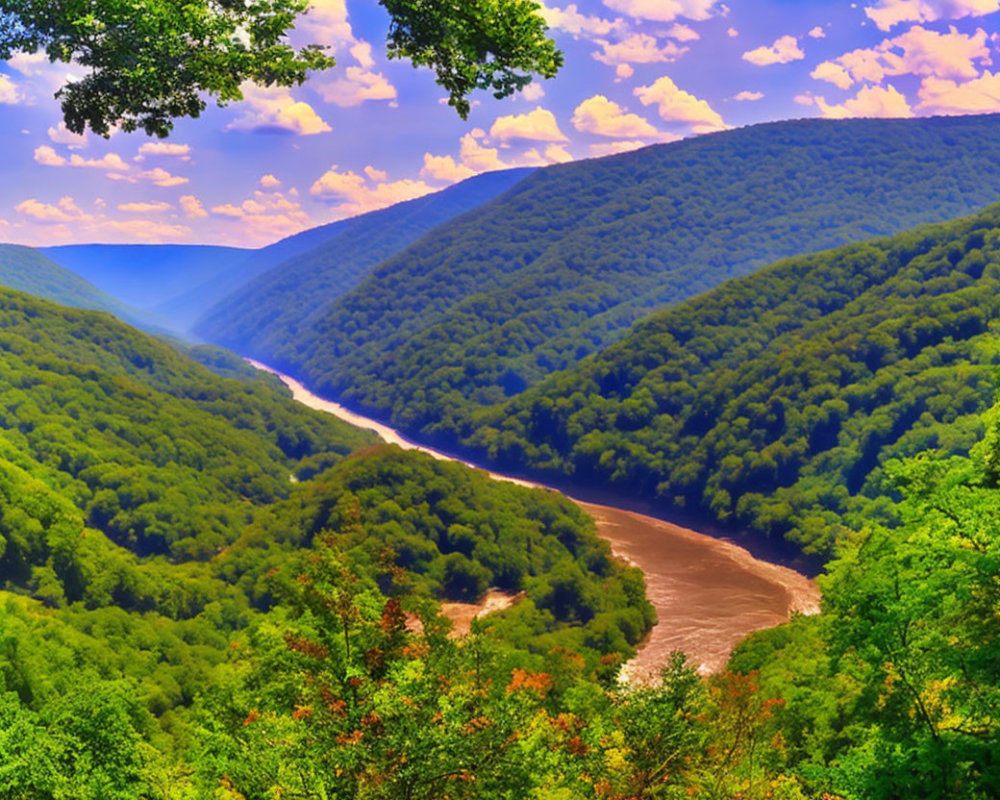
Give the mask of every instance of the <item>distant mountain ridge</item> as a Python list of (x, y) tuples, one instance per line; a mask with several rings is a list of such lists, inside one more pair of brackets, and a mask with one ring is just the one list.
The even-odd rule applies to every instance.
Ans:
[[(238, 333), (238, 325), (201, 327), (206, 336), (295, 373), (317, 389), (443, 444), (452, 443), (477, 408), (497, 403), (622, 337), (634, 320), (777, 260), (971, 213), (1000, 197), (1000, 116), (901, 120), (806, 120), (765, 124), (657, 146), (617, 156), (540, 169), (495, 200), (440, 226), (387, 260), (307, 325), (291, 325), (266, 339)], [(277, 317), (292, 318), (296, 307), (278, 309)], [(236, 320), (243, 312), (235, 303), (228, 313)]]
[(14, 244), (0, 244), (0, 285), (44, 298), (71, 307), (108, 312), (133, 325), (156, 329), (155, 319), (145, 317), (138, 311), (124, 304), (114, 297), (104, 292), (84, 278), (47, 257), (40, 250)]
[(313, 322), (338, 297), (353, 288), (380, 262), (406, 247), (436, 227), (488, 202), (517, 184), (533, 172), (532, 167), (487, 173), (473, 177), (440, 191), (343, 221), (309, 233), (324, 230), (330, 233), (311, 249), (290, 254), (277, 265), (222, 299), (197, 322), (194, 330), (211, 340), (241, 348), (270, 349)]

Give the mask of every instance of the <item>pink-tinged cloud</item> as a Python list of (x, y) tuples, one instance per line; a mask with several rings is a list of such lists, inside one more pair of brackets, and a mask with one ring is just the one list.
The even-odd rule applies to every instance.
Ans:
[(808, 36), (815, 39), (824, 38), (827, 36), (824, 30), (821, 26), (815, 26), (808, 32)]
[(600, 157), (629, 152), (648, 146), (649, 143), (641, 140), (626, 140), (624, 141), (618, 141), (593, 144), (589, 146), (590, 154), (594, 157)]
[(119, 204), (116, 209), (128, 213), (160, 213), (172, 210), (175, 207), (171, 204), (163, 201), (139, 201)]
[(775, 64), (785, 64), (804, 59), (805, 55), (804, 51), (799, 47), (797, 38), (790, 35), (780, 36), (771, 46), (763, 46), (743, 53), (742, 58), (747, 61), (758, 66), (767, 66)]
[(861, 88), (856, 96), (838, 105), (828, 104), (822, 96), (815, 97), (814, 101), (824, 117), (836, 119), (849, 118), (864, 118), (879, 117), (906, 118), (915, 116), (904, 96), (892, 86), (866, 86)]
[(685, 42), (695, 41), (701, 38), (699, 33), (689, 26), (681, 23), (675, 23), (666, 31), (665, 35), (678, 41)]
[(88, 221), (94, 219), (82, 210), (70, 196), (62, 196), (56, 205), (47, 204), (34, 198), (30, 198), (15, 206), (15, 210), (21, 214), (43, 223), (56, 223)]
[(146, 142), (140, 146), (138, 152), (139, 156), (167, 156), (185, 158), (189, 157), (191, 150), (190, 146), (186, 144), (163, 142)]
[(126, 172), (130, 170), (131, 166), (115, 153), (109, 153), (102, 157), (97, 159), (86, 159), (79, 155), (75, 154), (71, 155), (68, 163), (71, 167), (84, 168), (90, 168), (110, 170), (114, 172)]
[(61, 167), (66, 165), (67, 161), (64, 157), (60, 156), (53, 148), (47, 145), (42, 145), (35, 149), (33, 156), (35, 162), (45, 166), (56, 167)]
[(265, 174), (260, 178), (259, 183), (262, 187), (270, 189), (276, 188), (281, 185), (281, 181), (277, 177), (272, 174)]
[(603, 95), (594, 95), (577, 105), (571, 121), (577, 131), (617, 139), (644, 139), (661, 140), (664, 135), (646, 119), (634, 113), (628, 113), (620, 106)]
[(245, 100), (237, 108), (243, 108), (243, 114), (228, 125), (227, 130), (242, 130), (260, 133), (284, 133), (304, 136), (329, 133), (332, 129), (315, 111), (308, 103), (294, 100), (288, 90), (276, 87), (266, 88), (245, 84), (242, 88)]
[(602, 40), (597, 40), (602, 49), (591, 54), (594, 59), (610, 66), (626, 64), (672, 63), (689, 51), (687, 47), (681, 47), (671, 40), (660, 46), (655, 37), (642, 33), (635, 33), (618, 42), (614, 43)]
[(339, 172), (335, 165), (314, 182), (310, 189), (310, 194), (332, 206), (342, 216), (352, 216), (381, 208), (428, 194), (436, 190), (425, 182), (406, 179), (390, 182), (370, 183), (366, 178), (351, 171)]
[(604, 5), (614, 10), (636, 18), (656, 22), (672, 22), (679, 17), (682, 17), (697, 21), (709, 19), (717, 9), (723, 7), (715, 0), (603, 0)]
[(876, 25), (881, 30), (886, 31), (903, 22), (932, 22), (944, 19), (958, 19), (966, 17), (984, 16), (1000, 10), (1000, 0), (880, 0), (875, 6), (865, 7), (865, 13)]
[(931, 76), (924, 79), (918, 93), (921, 102), (916, 108), (933, 114), (956, 115), (974, 113), (1000, 112), (1000, 72), (994, 73), (986, 71), (974, 80), (961, 83)]
[(846, 68), (840, 64), (830, 61), (826, 61), (819, 64), (810, 74), (813, 79), (826, 81), (835, 85), (842, 90), (847, 90), (854, 84), (854, 80)]
[(437, 156), (425, 151), (424, 158), (424, 164), (420, 172), (420, 176), (428, 179), (446, 182), (450, 184), (466, 179), (475, 175), (476, 171), (463, 164), (457, 163), (451, 155)]
[(0, 74), (0, 104), (9, 104), (11, 105), (20, 103), (22, 100), (19, 90), (12, 80), (6, 75)]
[(764, 97), (764, 93), (757, 91), (751, 91), (745, 90), (734, 95), (732, 99), (736, 101), (750, 101), (750, 102), (759, 100)]
[(577, 37), (583, 35), (592, 37), (597, 36), (605, 37), (614, 32), (622, 33), (627, 27), (623, 19), (617, 18), (612, 20), (592, 15), (588, 15), (580, 13), (576, 4), (569, 4), (563, 10), (555, 7), (542, 6), (540, 13), (550, 28), (563, 31)]
[(325, 83), (319, 83), (315, 87), (325, 101), (343, 107), (353, 107), (370, 100), (395, 101), (398, 95), (396, 89), (382, 73), (376, 73), (358, 66), (349, 66), (344, 71), (344, 77)]
[(84, 134), (76, 134), (68, 130), (64, 122), (60, 121), (57, 126), (49, 127), (47, 133), (49, 138), (52, 142), (66, 146), (72, 149), (78, 149), (86, 146), (88, 137)]
[(508, 142), (512, 140), (522, 140), (548, 142), (565, 142), (569, 140), (560, 129), (555, 117), (552, 112), (541, 107), (537, 107), (528, 113), (504, 116), (497, 118), (490, 129), (490, 136), (502, 142)]
[(199, 199), (193, 195), (182, 195), (179, 199), (181, 210), (185, 217), (192, 219), (204, 218), (208, 216), (208, 212), (204, 209), (203, 205)]
[(663, 76), (649, 86), (642, 86), (635, 89), (633, 93), (645, 106), (656, 105), (660, 117), (665, 121), (689, 124), (693, 133), (706, 133), (721, 130), (727, 127), (719, 113), (712, 109), (708, 102), (680, 89), (669, 76)]

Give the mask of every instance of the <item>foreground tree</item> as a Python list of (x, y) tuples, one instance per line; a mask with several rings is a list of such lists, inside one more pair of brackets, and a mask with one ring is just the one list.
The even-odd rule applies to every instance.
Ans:
[[(321, 42), (296, 50), (285, 39), (299, 17), (308, 11), (309, 0), (69, 0), (55, 4), (46, 0), (5, 0), (0, 6), (0, 58), (43, 51), (51, 61), (70, 62), (89, 70), (84, 77), (69, 82), (57, 91), (68, 129), (81, 134), (86, 128), (105, 136), (117, 125), (127, 132), (142, 128), (150, 135), (167, 136), (177, 117), (197, 117), (206, 106), (206, 94), (222, 105), (242, 98), (241, 86), (246, 80), (264, 86), (301, 85), (309, 71), (331, 68), (334, 64)], [(428, 66), (436, 72), (438, 81), (449, 93), (449, 102), (464, 119), (471, 108), (467, 96), (476, 89), (490, 90), (499, 99), (525, 87), (533, 74), (552, 78), (563, 63), (533, 0), (379, 0), (392, 17), (387, 44), (390, 58), (409, 58), (415, 66)]]

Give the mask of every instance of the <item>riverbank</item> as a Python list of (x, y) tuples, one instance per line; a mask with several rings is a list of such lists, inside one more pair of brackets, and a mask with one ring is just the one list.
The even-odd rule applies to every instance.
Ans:
[[(643, 680), (654, 676), (673, 650), (683, 650), (704, 673), (722, 669), (734, 645), (751, 632), (785, 622), (792, 613), (816, 613), (821, 595), (814, 581), (788, 567), (759, 558), (740, 545), (625, 508), (593, 503), (571, 497), (596, 520), (598, 533), (610, 543), (614, 554), (641, 568), (646, 577), (647, 593), (659, 619), (636, 657), (627, 666), (630, 679)], [(313, 394), (303, 384), (258, 362), (247, 359), (253, 366), (277, 375), (302, 404), (336, 416), (352, 424), (375, 431), (386, 441), (406, 449), (416, 449), (443, 460), (460, 460), (407, 439), (397, 431)], [(558, 491), (554, 487), (485, 470), (495, 479), (510, 481), (523, 486)], [(462, 462), (478, 470), (478, 465)]]

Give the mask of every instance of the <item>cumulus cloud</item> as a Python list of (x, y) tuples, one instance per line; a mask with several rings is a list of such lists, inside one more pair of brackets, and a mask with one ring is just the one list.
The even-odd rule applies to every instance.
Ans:
[(265, 174), (260, 178), (259, 183), (264, 188), (272, 189), (281, 185), (281, 181), (272, 174)]
[(569, 4), (564, 9), (542, 6), (540, 13), (550, 28), (563, 31), (577, 37), (582, 35), (591, 36), (607, 36), (614, 32), (623, 32), (626, 27), (624, 20), (620, 18), (611, 20), (591, 15), (580, 13), (576, 4)]
[(200, 200), (195, 195), (182, 195), (179, 199), (181, 210), (185, 217), (193, 219), (208, 217), (208, 213), (204, 208)]
[(451, 155), (437, 156), (425, 151), (424, 158), (424, 165), (420, 172), (420, 176), (429, 179), (453, 183), (466, 179), (475, 175), (476, 171), (463, 164), (457, 163)]
[(159, 187), (171, 187), (185, 184), (189, 182), (189, 178), (174, 175), (161, 168), (154, 168), (156, 169), (139, 172), (134, 178), (141, 181), (148, 181)]
[(717, 4), (716, 0), (603, 0), (604, 5), (612, 9), (636, 18), (658, 22), (672, 22), (679, 17), (683, 17), (697, 21), (710, 19)]
[(656, 38), (644, 33), (634, 33), (615, 43), (603, 40), (597, 40), (602, 49), (593, 53), (593, 58), (608, 65), (629, 64), (672, 63), (687, 52), (689, 48), (678, 46), (674, 41), (668, 41), (661, 47)]
[(16, 104), (21, 102), (22, 98), (17, 86), (14, 83), (7, 75), (0, 74), (0, 104)]
[(824, 117), (836, 119), (855, 117), (910, 117), (915, 116), (905, 97), (892, 86), (865, 86), (860, 89), (856, 96), (838, 105), (829, 105), (821, 95), (814, 98), (815, 105), (820, 109)]
[(475, 128), (470, 132), (462, 136), (460, 140), (460, 162), (477, 174), (479, 173), (506, 169), (512, 166), (500, 159), (498, 149), (489, 147), (478, 141), (486, 138), (486, 132), (479, 128)]
[(992, 73), (987, 70), (980, 76), (973, 80), (960, 83), (952, 80), (943, 79), (931, 76), (924, 79), (918, 93), (920, 100), (918, 109), (936, 114), (954, 114), (983, 113), (1000, 111), (1000, 72)]
[(230, 237), (235, 241), (246, 242), (269, 242), (298, 232), (309, 226), (310, 219), (297, 201), (291, 200), (284, 193), (255, 190), (252, 196), (238, 205), (228, 203), (215, 206), (210, 210), (213, 215), (229, 220), (227, 227)]
[(243, 130), (259, 133), (280, 133), (300, 135), (313, 135), (330, 132), (331, 128), (315, 111), (308, 103), (295, 100), (287, 89), (279, 87), (260, 87), (252, 85), (243, 85), (244, 101), (241, 105), (245, 112), (227, 126), (227, 130)]
[(171, 210), (175, 207), (171, 204), (163, 201), (142, 201), (123, 203), (117, 206), (118, 210), (129, 213), (159, 213)]
[(645, 106), (656, 105), (660, 116), (665, 121), (689, 124), (693, 133), (705, 133), (721, 130), (727, 127), (719, 113), (712, 109), (708, 102), (680, 89), (669, 76), (663, 76), (649, 86), (637, 87), (633, 92)]
[(966, 17), (983, 16), (1000, 10), (1000, 0), (879, 0), (877, 5), (865, 8), (865, 13), (881, 30), (886, 31), (903, 22), (932, 22), (943, 19), (958, 19)]
[(666, 32), (666, 36), (682, 42), (695, 41), (700, 39), (700, 35), (695, 30), (689, 26), (681, 23), (674, 23)]
[(419, 197), (434, 191), (434, 188), (422, 181), (406, 179), (391, 182), (383, 181), (372, 181), (352, 171), (342, 172), (335, 165), (314, 182), (310, 189), (310, 195), (329, 204), (342, 216), (352, 216), (386, 207), (390, 205)]
[(808, 36), (815, 39), (821, 38), (825, 38), (826, 35), (824, 29), (820, 26), (815, 26), (808, 32)]
[(358, 66), (349, 66), (344, 71), (344, 77), (325, 83), (318, 83), (315, 87), (325, 101), (343, 107), (357, 106), (368, 100), (385, 100), (394, 101), (397, 97), (397, 90), (383, 75)]
[(43, 145), (36, 148), (34, 152), (34, 161), (45, 166), (58, 167), (66, 165), (67, 161), (64, 157), (60, 156), (53, 148), (47, 145)]
[(652, 139), (659, 140), (663, 138), (663, 134), (643, 117), (633, 113), (629, 113), (615, 102), (599, 94), (586, 99), (576, 107), (571, 122), (578, 131), (617, 139)]
[(530, 102), (534, 102), (545, 96), (545, 88), (538, 81), (531, 81), (519, 94), (520, 99)]
[(776, 64), (784, 64), (803, 59), (805, 55), (799, 46), (797, 37), (789, 35), (779, 37), (771, 46), (763, 46), (743, 53), (742, 58), (750, 63), (760, 66), (766, 66)]
[(136, 160), (140, 160), (146, 156), (165, 156), (178, 157), (184, 160), (189, 160), (191, 149), (188, 144), (160, 142), (146, 142), (140, 146)]
[(494, 122), (490, 130), (490, 137), (505, 142), (512, 140), (524, 140), (548, 142), (564, 142), (568, 140), (559, 127), (555, 117), (552, 112), (539, 106), (527, 113), (498, 117)]
[(946, 34), (914, 25), (904, 34), (885, 40), (873, 48), (859, 49), (846, 53), (835, 60), (822, 62), (810, 75), (814, 78), (830, 82), (842, 89), (847, 89), (856, 82), (880, 83), (886, 76), (913, 75), (955, 79), (976, 77), (979, 73), (978, 63), (991, 64), (989, 41), (986, 32), (980, 28), (968, 35), (958, 32), (953, 26)]
[(72, 149), (78, 149), (87, 145), (87, 138), (85, 134), (77, 134), (69, 131), (64, 122), (60, 121), (57, 126), (49, 127), (47, 132), (50, 140), (55, 143), (66, 146)]
[(733, 100), (738, 101), (756, 101), (762, 99), (765, 95), (761, 92), (744, 90), (733, 96)]
[(31, 197), (14, 207), (16, 211), (39, 222), (48, 223), (57, 223), (87, 221), (94, 218), (85, 213), (76, 203), (72, 197), (67, 195), (60, 198), (55, 205), (45, 203)]
[(114, 153), (109, 153), (100, 158), (86, 159), (79, 155), (75, 154), (71, 155), (68, 164), (73, 167), (103, 169), (115, 172), (126, 172), (131, 169), (130, 165), (126, 162), (118, 155)]

